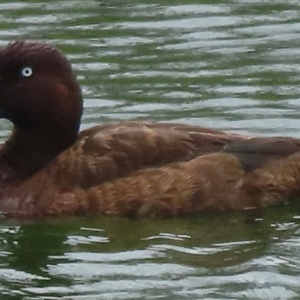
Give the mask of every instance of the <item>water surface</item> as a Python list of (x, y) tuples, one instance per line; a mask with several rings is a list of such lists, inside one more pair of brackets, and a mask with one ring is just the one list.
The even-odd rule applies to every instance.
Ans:
[[(85, 105), (82, 128), (114, 120), (152, 120), (193, 124), (253, 135), (278, 135), (299, 137), (299, 114), (300, 2), (272, 0), (258, 1), (133, 1), (32, 1), (14, 2), (0, 1), (0, 47), (15, 39), (44, 40), (56, 45), (70, 58), (83, 90)], [(3, 218), (0, 223), (0, 299), (300, 299), (299, 275), (300, 271), (300, 203), (295, 203), (252, 213), (204, 214), (198, 217), (161, 220), (105, 218), (70, 218), (21, 223)], [(11, 126), (7, 121), (0, 121), (0, 136), (3, 141), (8, 136)]]

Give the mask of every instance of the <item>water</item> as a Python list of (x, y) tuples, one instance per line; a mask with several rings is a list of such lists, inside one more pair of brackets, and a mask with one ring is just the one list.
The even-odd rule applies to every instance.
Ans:
[[(253, 1), (157, 1), (73, 1), (0, 1), (0, 47), (15, 39), (36, 39), (51, 42), (63, 50), (72, 61), (84, 93), (85, 107), (82, 129), (99, 123), (117, 120), (144, 120), (173, 121), (212, 127), (252, 135), (278, 135), (299, 137), (300, 87), (299, 73), (300, 43), (300, 2), (275, 0)], [(196, 218), (162, 219), (77, 218), (57, 219), (23, 223), (2, 219), (0, 225), (0, 299), (233, 299), (300, 299), (299, 275), (300, 271), (300, 204), (295, 202), (288, 205), (250, 213), (204, 214)], [(8, 136), (11, 125), (5, 121), (0, 122), (0, 137), (3, 141)]]

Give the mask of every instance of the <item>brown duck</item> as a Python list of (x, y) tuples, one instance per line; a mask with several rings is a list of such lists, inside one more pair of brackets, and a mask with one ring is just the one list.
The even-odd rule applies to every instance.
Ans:
[(0, 148), (0, 211), (3, 215), (18, 218), (37, 218), (49, 216), (72, 215), (151, 216), (173, 216), (195, 214), (205, 210), (215, 210), (220, 211), (253, 209), (276, 204), (300, 195), (300, 140), (291, 138), (251, 138), (195, 126), (146, 122), (128, 122), (100, 125), (78, 133), (82, 111), (82, 99), (81, 92), (70, 64), (64, 55), (58, 50), (44, 43), (18, 41), (10, 44), (0, 51), (0, 117), (7, 119), (13, 123), (13, 130), (9, 139)]

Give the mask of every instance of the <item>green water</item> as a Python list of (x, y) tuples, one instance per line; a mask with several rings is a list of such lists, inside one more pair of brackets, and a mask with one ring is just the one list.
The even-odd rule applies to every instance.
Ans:
[[(149, 1), (73, 1), (0, 1), (0, 47), (15, 39), (35, 39), (51, 42), (63, 50), (71, 60), (83, 90), (85, 106), (82, 128), (114, 120), (151, 120), (173, 121), (212, 127), (252, 135), (279, 135), (299, 137), (300, 87), (299, 73), (300, 69), (300, 2), (272, 0), (258, 1)], [(161, 220), (104, 218), (71, 218), (22, 223), (12, 220), (0, 219), (0, 299), (232, 299), (300, 299), (300, 203), (294, 203), (253, 213), (213, 214), (190, 218)], [(10, 123), (0, 120), (0, 139), (5, 140), (11, 128)]]

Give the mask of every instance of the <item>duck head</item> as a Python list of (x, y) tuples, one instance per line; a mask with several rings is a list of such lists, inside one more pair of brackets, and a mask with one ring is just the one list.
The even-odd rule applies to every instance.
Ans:
[(5, 118), (12, 122), (14, 127), (12, 135), (1, 151), (0, 156), (11, 164), (17, 164), (20, 155), (28, 159), (31, 164), (43, 165), (75, 142), (78, 133), (82, 111), (82, 95), (71, 66), (66, 57), (57, 49), (47, 44), (35, 42), (18, 41), (9, 44), (0, 51), (0, 118)]
[(0, 117), (5, 118), (11, 121), (17, 129), (29, 130), (34, 127), (50, 130), (58, 130), (63, 131), (66, 129), (77, 132), (80, 124), (80, 119), (82, 112), (82, 103), (80, 89), (77, 84), (70, 64), (60, 51), (46, 44), (31, 42), (18, 41), (10, 44), (3, 49), (0, 53)]

